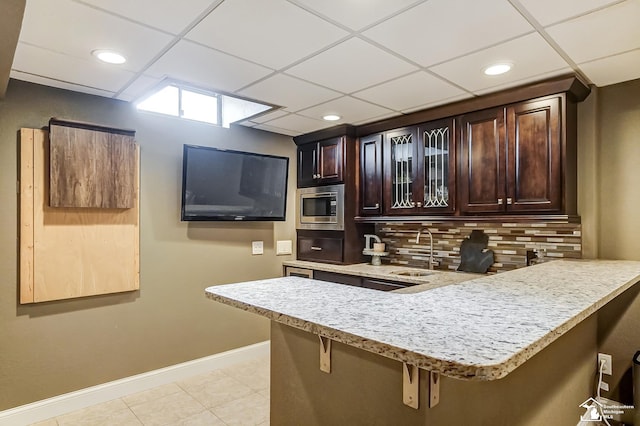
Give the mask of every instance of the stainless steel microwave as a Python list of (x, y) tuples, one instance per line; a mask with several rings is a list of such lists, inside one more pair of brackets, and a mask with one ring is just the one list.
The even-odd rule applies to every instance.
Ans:
[(298, 189), (296, 193), (297, 206), (296, 207), (296, 215), (297, 229), (326, 230), (344, 230), (344, 184), (338, 185), (331, 185)]

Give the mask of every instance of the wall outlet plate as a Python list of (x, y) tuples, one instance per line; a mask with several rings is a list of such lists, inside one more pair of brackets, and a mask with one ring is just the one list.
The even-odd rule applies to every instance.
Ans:
[(600, 371), (600, 367), (603, 360), (605, 363), (602, 372), (603, 374), (612, 375), (612, 357), (610, 354), (598, 353), (598, 372)]
[(252, 254), (255, 255), (261, 255), (265, 252), (264, 251), (263, 241), (253, 241), (252, 244)]
[(278, 240), (276, 246), (276, 255), (288, 255), (292, 254), (292, 241), (290, 240)]

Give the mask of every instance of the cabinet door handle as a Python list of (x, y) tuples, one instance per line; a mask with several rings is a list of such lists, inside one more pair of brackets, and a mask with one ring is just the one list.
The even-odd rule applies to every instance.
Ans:
[(512, 198), (508, 197), (510, 198), (507, 198), (507, 204), (510, 205), (514, 202), (513, 201)]
[(503, 200), (502, 198), (498, 198), (497, 203), (499, 204), (497, 205), (501, 205), (503, 204)]
[(320, 247), (315, 246), (311, 246), (311, 250), (318, 251), (322, 251), (322, 248)]
[(422, 207), (422, 203), (421, 202), (417, 202), (417, 207), (420, 207), (418, 208)]
[(412, 202), (410, 203), (411, 207), (415, 207), (416, 203), (415, 205), (415, 202)]
[(374, 206), (375, 209), (378, 209), (379, 207), (379, 203), (376, 203)]
[(314, 179), (318, 179), (320, 178), (320, 174), (314, 174), (313, 177)]

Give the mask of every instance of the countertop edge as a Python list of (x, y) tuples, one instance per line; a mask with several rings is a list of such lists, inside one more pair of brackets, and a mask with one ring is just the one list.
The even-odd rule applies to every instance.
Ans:
[[(430, 371), (436, 371), (446, 376), (462, 380), (485, 381), (496, 380), (506, 376), (601, 308), (640, 281), (640, 276), (636, 276), (609, 293), (540, 338), (502, 361), (494, 364), (486, 365), (467, 364), (459, 362), (440, 359), (361, 336), (322, 325), (286, 314), (281, 313), (210, 292), (206, 288), (205, 293), (208, 298), (243, 310), (263, 316), (269, 319), (310, 333), (324, 336), (341, 343), (345, 344), (402, 362), (408, 363)], [(397, 294), (396, 297), (411, 297), (411, 294)]]

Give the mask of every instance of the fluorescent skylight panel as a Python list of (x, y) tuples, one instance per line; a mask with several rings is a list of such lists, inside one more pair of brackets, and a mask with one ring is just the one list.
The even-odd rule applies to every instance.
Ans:
[(266, 111), (272, 108), (270, 106), (242, 99), (224, 95), (222, 97), (223, 119), (223, 127), (229, 127), (231, 123), (253, 116)]
[(232, 96), (181, 85), (173, 81), (145, 98), (136, 105), (139, 110), (153, 112), (193, 120), (204, 122), (228, 128), (230, 124), (250, 118), (273, 109), (273, 106)]
[(218, 124), (218, 97), (206, 94), (199, 93), (182, 89), (182, 108), (181, 115), (183, 118), (195, 120), (214, 124)]
[(173, 85), (169, 85), (156, 92), (137, 104), (137, 108), (141, 110), (163, 114), (174, 116), (179, 116), (179, 88)]

